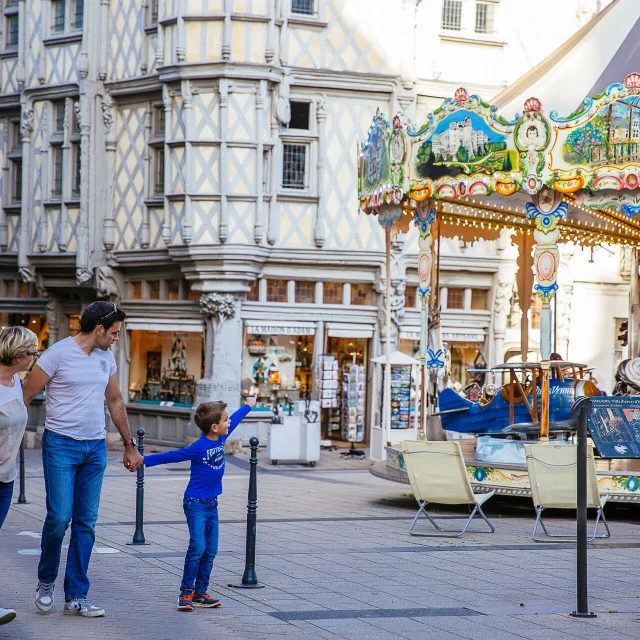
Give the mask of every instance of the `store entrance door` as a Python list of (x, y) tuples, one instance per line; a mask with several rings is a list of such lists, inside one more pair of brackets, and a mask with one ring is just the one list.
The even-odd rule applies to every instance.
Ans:
[[(367, 401), (366, 394), (367, 367), (370, 338), (352, 338), (327, 336), (325, 355), (321, 358), (325, 363), (332, 362), (336, 364), (330, 365), (324, 364), (323, 384), (322, 388), (323, 438), (348, 442), (367, 442), (367, 435), (365, 425)], [(328, 383), (329, 378), (336, 380), (335, 384)], [(335, 371), (336, 375), (328, 375), (329, 371)]]

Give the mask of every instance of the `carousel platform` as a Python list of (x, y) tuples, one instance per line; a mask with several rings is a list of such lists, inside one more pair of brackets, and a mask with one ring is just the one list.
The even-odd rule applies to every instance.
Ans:
[[(475, 493), (486, 493), (494, 490), (497, 494), (530, 498), (531, 494), (526, 464), (491, 463), (476, 460), (476, 438), (459, 440), (461, 445), (469, 477)], [(640, 503), (640, 459), (620, 459), (612, 460), (596, 458), (596, 469), (601, 493), (608, 496), (610, 501), (627, 503), (632, 502)], [(370, 465), (370, 473), (379, 478), (403, 484), (409, 485), (402, 452), (398, 449), (387, 446), (387, 460)]]

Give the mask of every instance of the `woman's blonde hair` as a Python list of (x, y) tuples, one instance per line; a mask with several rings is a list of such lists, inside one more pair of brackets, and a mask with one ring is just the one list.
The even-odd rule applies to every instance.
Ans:
[(23, 357), (38, 350), (38, 338), (36, 334), (27, 328), (20, 326), (11, 326), (0, 330), (0, 365), (11, 366), (15, 360)]

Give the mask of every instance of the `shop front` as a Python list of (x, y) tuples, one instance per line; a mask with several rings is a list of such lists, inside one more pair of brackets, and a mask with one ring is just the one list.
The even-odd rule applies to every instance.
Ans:
[(280, 416), (303, 406), (299, 401), (318, 401), (323, 438), (335, 441), (366, 442), (367, 406), (366, 394), (368, 370), (367, 364), (373, 332), (373, 325), (317, 321), (271, 322), (245, 319), (242, 364), (242, 395), (257, 394), (257, 404), (253, 414), (269, 422), (276, 411)]

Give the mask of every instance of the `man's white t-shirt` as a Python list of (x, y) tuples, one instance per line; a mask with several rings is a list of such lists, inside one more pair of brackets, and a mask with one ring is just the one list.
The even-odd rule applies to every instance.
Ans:
[(56, 343), (44, 352), (36, 363), (51, 379), (45, 387), (46, 399), (46, 412), (45, 427), (54, 432), (79, 440), (92, 440), (106, 438), (104, 400), (105, 390), (111, 376), (116, 373), (117, 367), (112, 352), (95, 349), (90, 356), (80, 348), (71, 336)]

